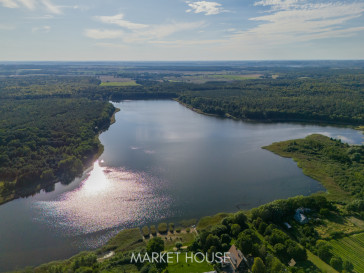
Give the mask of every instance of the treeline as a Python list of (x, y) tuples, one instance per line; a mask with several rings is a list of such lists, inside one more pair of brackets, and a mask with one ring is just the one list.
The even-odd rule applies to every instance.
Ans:
[(317, 79), (306, 78), (304, 79), (286, 79), (288, 78), (248, 80), (234, 83), (207, 83), (200, 86), (195, 86), (187, 91), (182, 93), (178, 99), (181, 102), (208, 114), (214, 114), (220, 116), (231, 116), (238, 119), (243, 119), (266, 121), (299, 121), (341, 123), (344, 124), (363, 124), (364, 120), (364, 112), (362, 108), (364, 104), (364, 95), (363, 91), (364, 85), (364, 75), (352, 75), (350, 74), (339, 77), (324, 77)]

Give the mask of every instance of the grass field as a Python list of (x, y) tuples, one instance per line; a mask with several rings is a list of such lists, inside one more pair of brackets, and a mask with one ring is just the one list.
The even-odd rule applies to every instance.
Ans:
[(134, 81), (130, 81), (126, 82), (103, 82), (99, 85), (102, 86), (119, 87), (135, 86), (139, 86), (139, 84), (138, 84)]
[(132, 228), (134, 229), (130, 229), (124, 230), (120, 232), (114, 237), (104, 246), (102, 247), (102, 251), (105, 252), (112, 250), (116, 252), (136, 250), (138, 249), (145, 248), (145, 243), (142, 236), (139, 228)]
[(215, 225), (220, 224), (223, 219), (232, 214), (226, 213), (219, 213), (213, 216), (208, 216), (201, 218), (197, 225), (197, 230), (207, 230), (211, 227)]
[(168, 272), (173, 273), (201, 273), (206, 272), (213, 271), (213, 267), (205, 261), (201, 263), (193, 262), (186, 262), (186, 253), (181, 253), (179, 256), (178, 264), (177, 261), (177, 255), (174, 256), (172, 261), (168, 266)]
[(340, 257), (344, 260), (350, 261), (354, 266), (354, 270), (357, 272), (364, 272), (364, 233), (354, 235), (337, 240), (332, 240), (328, 243), (333, 247), (332, 252), (336, 255)]
[(334, 213), (326, 219), (322, 219), (322, 224), (315, 227), (315, 229), (319, 234), (322, 238), (327, 238), (334, 232), (341, 232), (348, 235), (357, 232), (355, 233), (360, 232), (364, 230), (364, 221), (361, 220), (354, 217), (344, 217)]
[(318, 257), (309, 251), (307, 249), (307, 253), (308, 261), (310, 261), (312, 263), (323, 272), (330, 273), (338, 273), (338, 271), (337, 271), (329, 265), (327, 264)]

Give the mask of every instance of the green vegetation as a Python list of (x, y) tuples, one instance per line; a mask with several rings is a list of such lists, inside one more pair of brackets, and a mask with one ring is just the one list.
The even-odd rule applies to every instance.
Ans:
[(168, 227), (167, 223), (160, 223), (158, 226), (158, 232), (161, 234), (166, 234), (168, 231)]
[(128, 82), (104, 82), (100, 84), (100, 86), (104, 86), (119, 87), (136, 86), (140, 85), (138, 84), (134, 81), (130, 81)]
[(76, 176), (82, 174), (84, 167), (92, 163), (96, 154), (103, 150), (97, 137), (100, 131), (109, 127), (111, 117), (115, 110), (113, 106), (106, 102), (85, 99), (57, 98), (43, 98), (39, 99), (11, 100), (7, 99), (0, 100), (0, 114), (2, 121), (0, 125), (0, 182), (0, 203), (10, 200), (19, 196), (26, 196), (43, 188), (52, 187), (53, 183), (57, 180), (67, 184)]
[(348, 201), (355, 198), (360, 199), (364, 199), (364, 145), (350, 146), (341, 142), (340, 140), (336, 140), (320, 135), (312, 135), (303, 139), (291, 140), (272, 144), (264, 148), (285, 157), (290, 157), (297, 161), (298, 166), (302, 168), (305, 174), (321, 182), (329, 192), (328, 198), (335, 200)]
[(138, 227), (133, 229), (130, 229), (124, 230), (120, 232), (114, 237), (105, 245), (104, 245), (98, 253), (104, 253), (109, 251), (120, 252), (138, 249), (141, 249), (145, 247), (145, 243)]
[(173, 273), (179, 273), (194, 272), (198, 273), (207, 272), (213, 271), (213, 266), (209, 264), (206, 262), (198, 263), (194, 262), (192, 263), (186, 262), (186, 253), (181, 253), (178, 258), (178, 264), (177, 261), (177, 255), (172, 255), (173, 258), (168, 266), (168, 272)]
[(354, 270), (357, 272), (364, 272), (364, 233), (362, 233), (340, 239), (328, 241), (332, 248), (332, 252), (337, 256), (348, 261), (354, 265)]
[(148, 238), (150, 235), (150, 230), (148, 226), (144, 226), (142, 229), (142, 235), (146, 238)]

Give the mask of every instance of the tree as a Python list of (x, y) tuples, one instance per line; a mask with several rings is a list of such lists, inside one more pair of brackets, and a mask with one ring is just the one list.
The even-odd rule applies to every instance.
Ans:
[(241, 228), (239, 224), (232, 224), (231, 227), (231, 234), (233, 237), (237, 237), (241, 230)]
[(177, 242), (175, 245), (178, 251), (179, 250), (180, 250), (182, 246), (182, 243), (181, 242)]
[(337, 256), (333, 257), (332, 257), (330, 261), (330, 265), (337, 270), (340, 271), (342, 270), (342, 267), (343, 263), (341, 258), (339, 257), (335, 257)]
[(350, 262), (345, 260), (342, 265), (342, 268), (347, 271), (350, 272), (352, 272), (354, 268), (353, 264)]
[(164, 241), (159, 237), (155, 237), (151, 239), (150, 239), (147, 245), (147, 250), (148, 254), (152, 254), (154, 252), (160, 253), (160, 252), (164, 251)]
[(254, 259), (254, 263), (252, 269), (252, 273), (264, 273), (266, 272), (266, 268), (264, 264), (264, 263), (260, 257), (257, 257)]
[(329, 262), (332, 256), (331, 252), (330, 251), (331, 247), (325, 242), (323, 241), (318, 241), (317, 246), (317, 253), (320, 258), (326, 262)]

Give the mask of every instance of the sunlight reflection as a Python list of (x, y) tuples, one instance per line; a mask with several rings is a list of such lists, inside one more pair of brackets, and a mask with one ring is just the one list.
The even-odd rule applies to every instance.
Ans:
[(80, 192), (80, 194), (87, 195), (94, 195), (101, 194), (109, 189), (111, 185), (110, 181), (109, 181), (104, 172), (105, 167), (103, 169), (100, 165), (98, 160), (94, 164), (93, 169), (87, 179), (84, 181), (83, 186)]
[(141, 224), (147, 221), (153, 221), (167, 216), (171, 201), (166, 195), (160, 192), (160, 188), (163, 181), (146, 173), (139, 173), (128, 171), (122, 168), (113, 168), (100, 166), (100, 162), (96, 161), (92, 170), (80, 186), (72, 191), (62, 194), (58, 200), (52, 201), (41, 201), (37, 203), (43, 212), (43, 219), (38, 219), (52, 225), (56, 225), (70, 235), (91, 233), (120, 226), (126, 227), (131, 224)]

